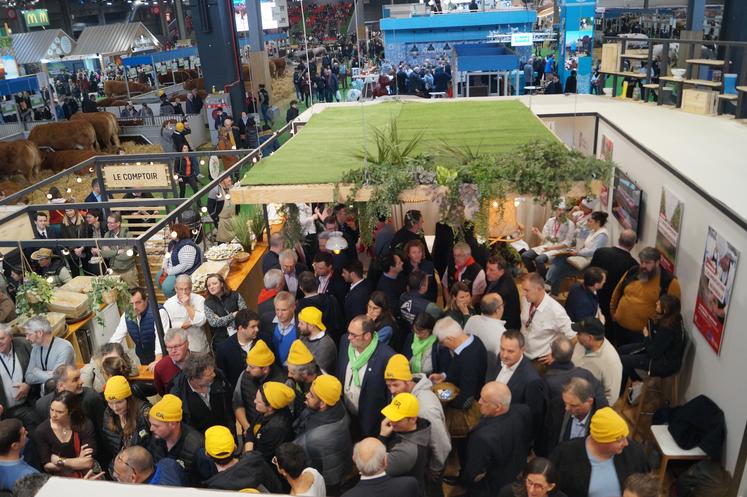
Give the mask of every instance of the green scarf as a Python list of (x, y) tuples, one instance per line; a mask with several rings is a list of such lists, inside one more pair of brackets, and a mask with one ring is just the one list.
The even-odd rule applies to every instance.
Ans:
[(434, 334), (423, 340), (422, 340), (416, 336), (413, 337), (412, 350), (413, 355), (410, 362), (412, 371), (414, 373), (421, 373), (422, 357), (424, 352), (432, 347), (437, 338)]
[(360, 377), (358, 372), (369, 360), (373, 354), (378, 344), (378, 333), (373, 333), (373, 338), (371, 342), (363, 351), (357, 359), (355, 356), (355, 348), (349, 343), (348, 350), (349, 364), (350, 364), (353, 376), (353, 380), (356, 387), (360, 387), (361, 385)]

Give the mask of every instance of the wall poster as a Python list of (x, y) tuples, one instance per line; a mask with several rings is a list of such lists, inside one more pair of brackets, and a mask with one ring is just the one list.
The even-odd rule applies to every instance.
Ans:
[(701, 333), (717, 354), (720, 353), (725, 323), (730, 301), (730, 296), (735, 278), (735, 274), (740, 252), (712, 227), (709, 227), (707, 237), (694, 314), (694, 322)]
[(683, 202), (674, 194), (665, 188), (662, 188), (661, 200), (657, 226), (657, 231), (655, 247), (661, 252), (661, 266), (670, 273), (675, 274), (676, 261), (678, 242), (683, 212)]

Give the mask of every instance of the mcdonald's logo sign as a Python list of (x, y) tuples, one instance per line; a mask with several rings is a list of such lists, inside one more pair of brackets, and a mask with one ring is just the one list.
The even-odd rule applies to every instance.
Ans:
[(48, 9), (35, 9), (31, 10), (23, 11), (23, 14), (26, 25), (29, 28), (33, 27), (48, 26), (49, 22)]

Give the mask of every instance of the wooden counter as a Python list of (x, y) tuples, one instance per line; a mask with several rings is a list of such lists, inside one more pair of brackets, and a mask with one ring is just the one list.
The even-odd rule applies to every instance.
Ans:
[(226, 282), (229, 288), (241, 294), (249, 308), (256, 311), (257, 309), (257, 297), (263, 286), (262, 258), (268, 250), (268, 246), (266, 242), (261, 242), (256, 245), (249, 258), (245, 262), (232, 264)]

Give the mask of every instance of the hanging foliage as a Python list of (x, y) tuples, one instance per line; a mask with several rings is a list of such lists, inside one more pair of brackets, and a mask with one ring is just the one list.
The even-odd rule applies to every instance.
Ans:
[(300, 215), (298, 206), (294, 203), (289, 203), (287, 204), (283, 204), (281, 211), (284, 217), (284, 223), (282, 229), (282, 235), (287, 248), (293, 249), (298, 244), (302, 244), (304, 240), (303, 230), (300, 221)]
[[(341, 184), (353, 184), (350, 201), (363, 186), (372, 187), (371, 201), (359, 205), (360, 226), (375, 226), (378, 218), (390, 216), (392, 205), (401, 203), (400, 196), (404, 191), (427, 185), (427, 196), (439, 206), (441, 221), (450, 226), (458, 233), (467, 221), (475, 223), (477, 234), (487, 238), (489, 233), (488, 216), (491, 204), (497, 202), (500, 206), (512, 194), (531, 196), (538, 203), (555, 202), (579, 183), (583, 183), (589, 192), (592, 180), (608, 181), (615, 164), (566, 149), (561, 142), (537, 140), (518, 146), (507, 153), (496, 155), (481, 154), (478, 149), (462, 149), (443, 146), (438, 157), (430, 155), (404, 156), (388, 152), (377, 152), (377, 159), (396, 157), (398, 163), (369, 161), (368, 167), (353, 169), (343, 174)], [(363, 242), (369, 243), (372, 230), (362, 230)], [(388, 132), (396, 131), (390, 123)], [(407, 151), (412, 153), (412, 147), (407, 146)], [(395, 144), (397, 138), (390, 134)]]
[(18, 287), (16, 295), (16, 312), (20, 316), (32, 317), (47, 312), (47, 304), (51, 301), (53, 294), (52, 288), (49, 282), (43, 277), (33, 272), (25, 272), (22, 284)]

